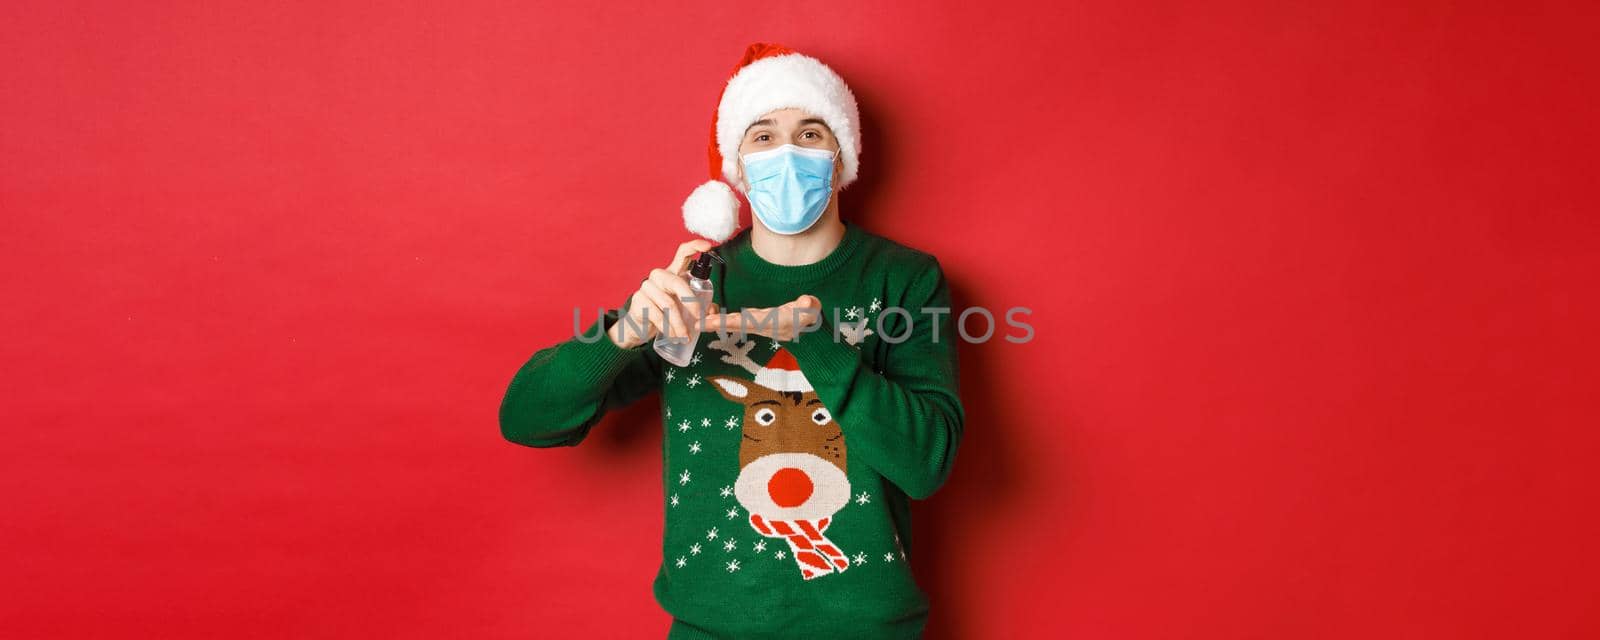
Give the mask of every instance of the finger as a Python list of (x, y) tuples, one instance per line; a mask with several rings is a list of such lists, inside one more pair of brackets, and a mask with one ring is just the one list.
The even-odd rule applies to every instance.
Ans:
[(654, 269), (650, 273), (646, 280), (653, 283), (659, 287), (670, 292), (680, 292), (683, 296), (694, 297), (694, 290), (689, 287), (687, 278), (681, 274), (663, 269)]
[(666, 327), (663, 320), (664, 316), (655, 301), (647, 295), (643, 295), (640, 305), (640, 313), (642, 317), (642, 324), (646, 333), (645, 339), (647, 340), (666, 335)]
[(651, 293), (653, 302), (657, 309), (657, 314), (663, 335), (678, 338), (686, 337), (688, 332), (688, 325), (683, 318), (680, 305), (671, 292), (662, 289), (652, 282), (647, 285)]
[(675, 338), (682, 338), (687, 336), (686, 326), (678, 313), (677, 305), (669, 293), (656, 286), (654, 282), (648, 281), (641, 288), (649, 298), (656, 309), (655, 316), (652, 320), (663, 334)]
[(768, 321), (770, 314), (777, 312), (777, 308), (764, 308), (760, 309), (743, 309), (738, 312), (720, 314), (715, 316), (714, 327), (721, 327), (724, 334), (736, 333), (742, 338), (752, 334), (757, 335), (770, 336), (774, 326)]
[[(739, 313), (724, 313), (708, 317), (706, 326), (702, 330), (716, 331), (721, 335), (726, 336), (731, 335), (736, 336), (741, 340), (746, 339), (748, 335), (747, 325), (745, 321), (745, 314)], [(759, 324), (756, 324), (756, 332), (761, 330)], [(752, 310), (751, 315), (755, 315)], [(751, 321), (754, 322), (754, 316)]]
[(658, 269), (652, 271), (649, 281), (673, 297), (677, 304), (672, 307), (681, 314), (680, 320), (686, 327), (691, 326), (690, 320), (700, 318), (704, 312), (701, 307), (699, 298), (681, 275)]
[(809, 294), (803, 294), (787, 305), (785, 320), (798, 332), (800, 329), (812, 327), (821, 317), (821, 302), (817, 297)]
[(713, 246), (709, 240), (701, 239), (695, 239), (682, 243), (677, 249), (673, 260), (664, 268), (668, 271), (681, 275), (687, 272), (688, 259), (696, 253), (707, 251)]

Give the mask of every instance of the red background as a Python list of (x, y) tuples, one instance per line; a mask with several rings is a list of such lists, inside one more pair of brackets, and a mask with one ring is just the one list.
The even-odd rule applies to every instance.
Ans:
[(929, 637), (1232, 638), (1594, 637), (1598, 633), (1595, 411), (1600, 237), (1595, 194), (1596, 11), (1590, 3), (1162, 3), (734, 4), (204, 3), (175, 7), (52, 1), (0, 8), (0, 231), (4, 378), (0, 616), (5, 637), (660, 637), (668, 624), (648, 590), (660, 557), (660, 451), (655, 396), (609, 419), (578, 449), (530, 450), (501, 440), (495, 414), (509, 377), (533, 351), (571, 335), (573, 306), (614, 305), (685, 238), (677, 207), (705, 172), (704, 146), (717, 93), (746, 42), (779, 41), (829, 61), (853, 86), (864, 108), (863, 180), (843, 197), (846, 218), (941, 257), (960, 306), (1031, 307), (1035, 340), (964, 345), (961, 355), (967, 432), (950, 484), (916, 509), (915, 571), (935, 602)]

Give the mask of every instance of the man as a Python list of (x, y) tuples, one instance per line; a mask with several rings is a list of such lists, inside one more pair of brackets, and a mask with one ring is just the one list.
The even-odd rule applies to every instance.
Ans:
[[(514, 375), (499, 411), (502, 434), (510, 441), (532, 447), (576, 446), (605, 413), (660, 390), (664, 430), (664, 557), (653, 586), (655, 598), (673, 618), (668, 638), (920, 638), (930, 606), (910, 571), (911, 537), (909, 499), (926, 499), (946, 481), (961, 437), (965, 414), (957, 392), (957, 361), (947, 285), (936, 258), (841, 221), (837, 193), (856, 179), (860, 144), (859, 112), (853, 95), (831, 68), (784, 47), (760, 43), (750, 45), (718, 103), (709, 150), (712, 181), (699, 186), (684, 204), (685, 223), (693, 231), (723, 241), (737, 225), (738, 199), (719, 177), (736, 186), (751, 203), (753, 224), (716, 248), (724, 262), (712, 265), (712, 303), (703, 309), (684, 278), (690, 257), (713, 247), (706, 239), (683, 243), (667, 266), (652, 270), (626, 302), (624, 317), (609, 311), (583, 335), (540, 350)], [(688, 337), (698, 336), (693, 359), (682, 368), (663, 361), (649, 345), (659, 336)]]

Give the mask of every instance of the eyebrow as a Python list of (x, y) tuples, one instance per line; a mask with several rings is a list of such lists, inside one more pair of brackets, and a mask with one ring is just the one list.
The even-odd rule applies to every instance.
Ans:
[[(759, 126), (770, 126), (775, 124), (774, 120), (770, 118), (764, 118), (754, 122), (746, 129), (746, 133)], [(827, 123), (821, 119), (817, 118), (806, 118), (797, 123), (801, 126), (813, 124), (820, 125), (827, 129)]]

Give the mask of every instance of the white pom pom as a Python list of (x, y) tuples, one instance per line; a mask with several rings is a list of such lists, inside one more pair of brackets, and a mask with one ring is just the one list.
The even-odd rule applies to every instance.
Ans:
[(711, 180), (696, 187), (684, 202), (682, 209), (686, 228), (690, 231), (718, 243), (723, 242), (732, 235), (738, 225), (739, 201), (727, 184), (719, 180)]

